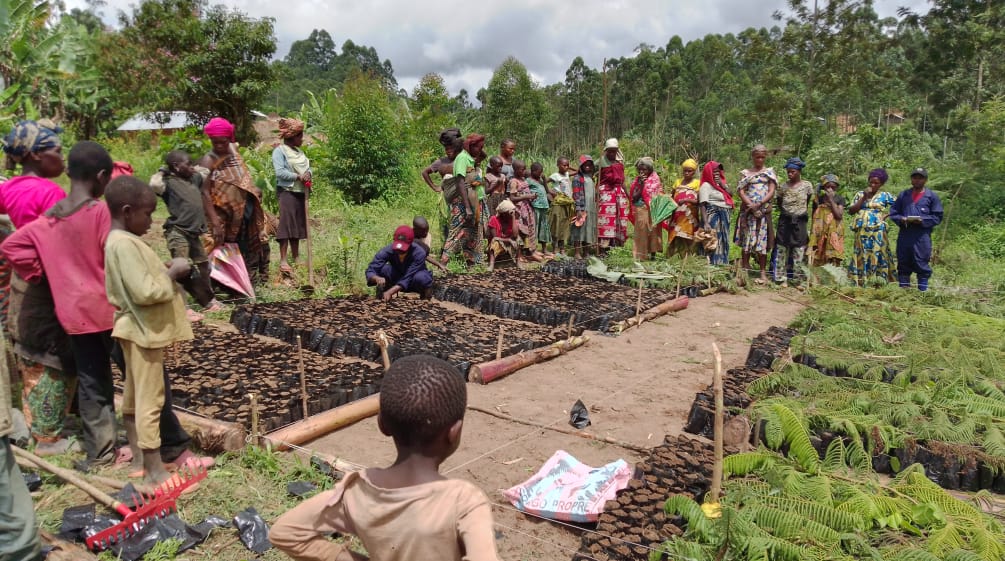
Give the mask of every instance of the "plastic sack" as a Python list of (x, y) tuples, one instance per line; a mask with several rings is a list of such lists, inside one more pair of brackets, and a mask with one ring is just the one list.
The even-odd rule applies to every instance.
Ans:
[(550, 519), (581, 523), (596, 522), (606, 502), (615, 498), (617, 492), (627, 487), (633, 471), (626, 462), (621, 459), (598, 468), (587, 466), (566, 452), (559, 449), (536, 474), (522, 484), (503, 491), (503, 495), (520, 511)]
[(211, 251), (208, 257), (211, 268), (210, 277), (220, 283), (253, 299), (255, 298), (255, 292), (245, 263), (237, 243), (225, 243)]
[(247, 509), (239, 513), (234, 517), (233, 522), (234, 526), (238, 529), (242, 543), (250, 550), (256, 553), (262, 553), (272, 548), (271, 543), (268, 538), (269, 528), (265, 522), (253, 507), (248, 507)]
[(585, 405), (581, 400), (577, 400), (570, 412), (570, 425), (577, 429), (583, 429), (591, 425), (591, 422), (589, 418), (589, 413)]
[(317, 489), (316, 485), (307, 481), (295, 481), (287, 484), (287, 493), (292, 496), (300, 498), (313, 494)]

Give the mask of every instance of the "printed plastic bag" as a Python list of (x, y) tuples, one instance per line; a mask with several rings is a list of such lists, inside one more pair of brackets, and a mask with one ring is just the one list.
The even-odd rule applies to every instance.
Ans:
[(255, 292), (243, 257), (237, 244), (233, 243), (226, 243), (213, 250), (209, 255), (209, 260), (211, 267), (210, 277), (223, 285), (246, 295), (253, 299), (255, 298)]
[(615, 498), (617, 492), (627, 487), (632, 471), (627, 462), (621, 459), (598, 468), (587, 466), (566, 452), (560, 450), (555, 453), (534, 476), (523, 483), (504, 491), (503, 495), (518, 509), (527, 513), (555, 520), (581, 523), (596, 522), (606, 502)]

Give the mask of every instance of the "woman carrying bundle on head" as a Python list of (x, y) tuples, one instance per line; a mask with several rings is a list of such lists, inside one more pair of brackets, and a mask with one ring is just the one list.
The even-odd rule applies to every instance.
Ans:
[(697, 161), (689, 158), (681, 164), (682, 177), (675, 182), (671, 192), (677, 207), (670, 219), (668, 241), (666, 253), (667, 257), (678, 255), (682, 257), (698, 254), (700, 250), (700, 246), (696, 236), (697, 231), (701, 226), (699, 204), (699, 195), (700, 181), (695, 176), (698, 165)]
[(269, 257), (270, 253), (265, 224), (265, 216), (261, 201), (261, 191), (254, 183), (251, 173), (237, 149), (234, 136), (235, 128), (228, 120), (216, 116), (208, 122), (204, 129), (212, 144), (212, 151), (201, 159), (200, 165), (211, 170), (203, 183), (203, 196), (208, 197), (207, 214), (215, 247), (228, 243), (236, 243), (240, 250), (252, 282), (261, 283), (268, 279)]
[(278, 231), (276, 236), (280, 247), (280, 272), (289, 275), (293, 270), (287, 259), (287, 249), (292, 250), (292, 259), (295, 263), (299, 256), (299, 241), (308, 237), (308, 227), (306, 211), (306, 199), (310, 194), (312, 186), (312, 174), (309, 160), (301, 149), (304, 136), (304, 123), (296, 119), (279, 118), (279, 133), (282, 143), (272, 151), (272, 159), (276, 175), (276, 185), (280, 213)]

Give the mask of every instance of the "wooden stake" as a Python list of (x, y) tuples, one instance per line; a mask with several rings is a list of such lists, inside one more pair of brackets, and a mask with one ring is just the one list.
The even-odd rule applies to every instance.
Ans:
[(547, 425), (533, 421), (518, 418), (488, 409), (469, 405), (467, 409), (490, 415), (505, 420), (556, 432), (605, 443), (617, 446), (642, 453), (649, 453), (651, 449), (623, 441), (608, 437), (604, 437), (583, 431), (579, 431), (556, 426)]
[(570, 316), (567, 327), (567, 333), (566, 340), (568, 341), (572, 336), (572, 330), (574, 325), (574, 321), (576, 316), (575, 313), (571, 313)]
[(260, 446), (260, 438), (261, 434), (259, 426), (259, 408), (256, 394), (251, 392), (248, 396), (250, 401), (251, 413), (251, 430), (252, 444), (256, 446)]
[(723, 471), (723, 423), (724, 411), (722, 365), (722, 357), (718, 347), (713, 341), (712, 345), (714, 357), (714, 370), (713, 387), (715, 403), (714, 430), (714, 460), (712, 478), (710, 485), (710, 490), (705, 500), (706, 503), (718, 503), (721, 494)]
[(496, 355), (496, 361), (502, 358), (503, 345), (504, 337), (504, 325), (500, 324), (498, 333)]
[(680, 296), (680, 285), (681, 283), (680, 274), (678, 274), (677, 277), (676, 287), (675, 298), (679, 298)]
[(645, 280), (638, 278), (638, 299), (635, 303), (635, 324), (636, 326), (640, 324), (638, 315), (642, 313), (642, 288), (645, 284)]
[(309, 417), (308, 406), (308, 397), (305, 373), (305, 369), (302, 346), (301, 336), (298, 334), (296, 337), (296, 341), (299, 364), (299, 376), (303, 415), (304, 420)]
[(387, 349), (390, 343), (390, 341), (383, 329), (377, 331), (377, 338), (378, 346), (380, 347), (382, 359), (385, 371), (389, 370), (391, 363)]

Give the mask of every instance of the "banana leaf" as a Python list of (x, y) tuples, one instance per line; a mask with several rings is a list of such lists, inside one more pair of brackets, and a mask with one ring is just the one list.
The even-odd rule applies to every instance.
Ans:
[(651, 223), (655, 225), (669, 218), (678, 207), (669, 195), (658, 195), (650, 201), (650, 207)]

